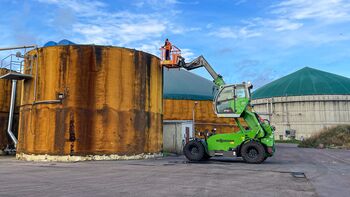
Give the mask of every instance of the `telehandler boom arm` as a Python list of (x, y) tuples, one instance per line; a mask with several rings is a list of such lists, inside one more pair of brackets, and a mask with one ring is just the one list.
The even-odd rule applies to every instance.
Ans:
[(178, 65), (180, 67), (182, 67), (188, 70), (192, 70), (200, 67), (204, 67), (212, 77), (215, 80), (213, 81), (217, 86), (221, 86), (225, 85), (225, 83), (222, 76), (216, 73), (214, 69), (212, 67), (202, 55), (200, 56), (188, 63), (185, 63), (185, 58), (179, 56)]

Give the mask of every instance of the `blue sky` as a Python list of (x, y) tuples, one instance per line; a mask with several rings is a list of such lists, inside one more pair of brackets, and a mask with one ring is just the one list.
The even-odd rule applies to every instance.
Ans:
[[(259, 87), (275, 79), (307, 66), (345, 76), (350, 78), (350, 0), (344, 0), (202, 0), (151, 0), (147, 1), (133, 0), (43, 0), (0, 0), (0, 14), (0, 47), (29, 44), (36, 44), (40, 46), (50, 40), (57, 41), (64, 39), (68, 39), (76, 43), (91, 44), (113, 45), (134, 48), (159, 55), (159, 46), (163, 44), (165, 38), (169, 38), (172, 43), (182, 49), (184, 55), (188, 60), (202, 54), (218, 72), (223, 75), (227, 83), (239, 83), (243, 81), (252, 81), (255, 87)], [(209, 79), (209, 75), (202, 69), (194, 72)]]

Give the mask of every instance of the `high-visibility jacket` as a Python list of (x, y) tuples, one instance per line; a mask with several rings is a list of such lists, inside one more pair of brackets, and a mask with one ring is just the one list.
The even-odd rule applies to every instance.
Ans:
[(164, 46), (166, 50), (171, 50), (172, 48), (172, 46), (170, 42), (168, 41), (166, 41), (165, 44), (165, 46)]

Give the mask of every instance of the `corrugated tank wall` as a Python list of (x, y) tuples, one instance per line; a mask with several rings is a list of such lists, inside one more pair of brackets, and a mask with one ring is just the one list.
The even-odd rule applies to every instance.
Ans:
[(349, 124), (350, 120), (350, 95), (309, 95), (307, 96), (299, 96), (277, 97), (260, 99), (256, 99), (252, 101), (255, 110), (262, 115), (263, 118), (270, 119), (271, 124), (276, 127), (275, 135), (276, 139), (286, 139), (285, 134), (285, 130), (295, 130), (296, 139), (305, 139), (321, 131), (323, 128)]
[(207, 130), (211, 131), (213, 128), (217, 128), (217, 133), (227, 133), (238, 130), (233, 118), (221, 118), (217, 117), (213, 110), (213, 101), (208, 101), (182, 100), (168, 99), (164, 99), (163, 103), (164, 107), (164, 120), (193, 120), (193, 109), (195, 102), (199, 102), (198, 103), (195, 108), (195, 129), (201, 131)]
[[(0, 150), (3, 150), (8, 144), (12, 144), (12, 143), (8, 137), (7, 133), (8, 119), (10, 106), (11, 94), (11, 90), (12, 86), (11, 84), (11, 80), (0, 79)], [(13, 131), (15, 135), (17, 135), (18, 127), (18, 112), (19, 112), (18, 108), (20, 100), (21, 91), (21, 84), (17, 83), (16, 107), (15, 110), (14, 118)], [(0, 76), (8, 72), (4, 69), (0, 69)]]
[[(162, 68), (157, 57), (146, 53), (126, 48), (86, 45), (72, 45), (70, 46), (57, 46), (41, 48), (30, 51), (28, 55), (38, 55), (31, 64), (28, 59), (25, 66), (32, 65), (33, 79), (24, 82), (23, 94), (20, 117), (19, 142), (17, 153), (17, 158), (31, 160), (59, 160), (112, 159), (118, 159), (120, 155), (130, 156), (134, 155), (160, 153), (162, 146)], [(53, 156), (49, 158), (39, 156), (45, 154)], [(63, 101), (55, 102), (61, 96)], [(98, 157), (98, 155), (110, 155), (107, 157)]]

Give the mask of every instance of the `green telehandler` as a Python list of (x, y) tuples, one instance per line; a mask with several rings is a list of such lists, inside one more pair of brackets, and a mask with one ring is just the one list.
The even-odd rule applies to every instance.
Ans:
[[(248, 83), (226, 85), (221, 75), (217, 74), (203, 56), (200, 56), (189, 63), (185, 63), (185, 59), (182, 57), (179, 49), (175, 47), (177, 51), (173, 53), (172, 60), (163, 60), (163, 55), (161, 64), (168, 68), (183, 68), (187, 70), (192, 70), (203, 66), (213, 78), (214, 82), (218, 89), (213, 101), (214, 112), (219, 117), (233, 118), (238, 126), (239, 131), (225, 134), (202, 133), (205, 138), (194, 138), (184, 145), (183, 152), (187, 159), (191, 161), (197, 161), (206, 160), (213, 156), (236, 157), (242, 157), (245, 162), (250, 163), (261, 163), (269, 157), (273, 156), (275, 150), (274, 135), (274, 127), (270, 125), (269, 121), (261, 119), (250, 105), (252, 84)], [(241, 121), (245, 122), (243, 125)]]

